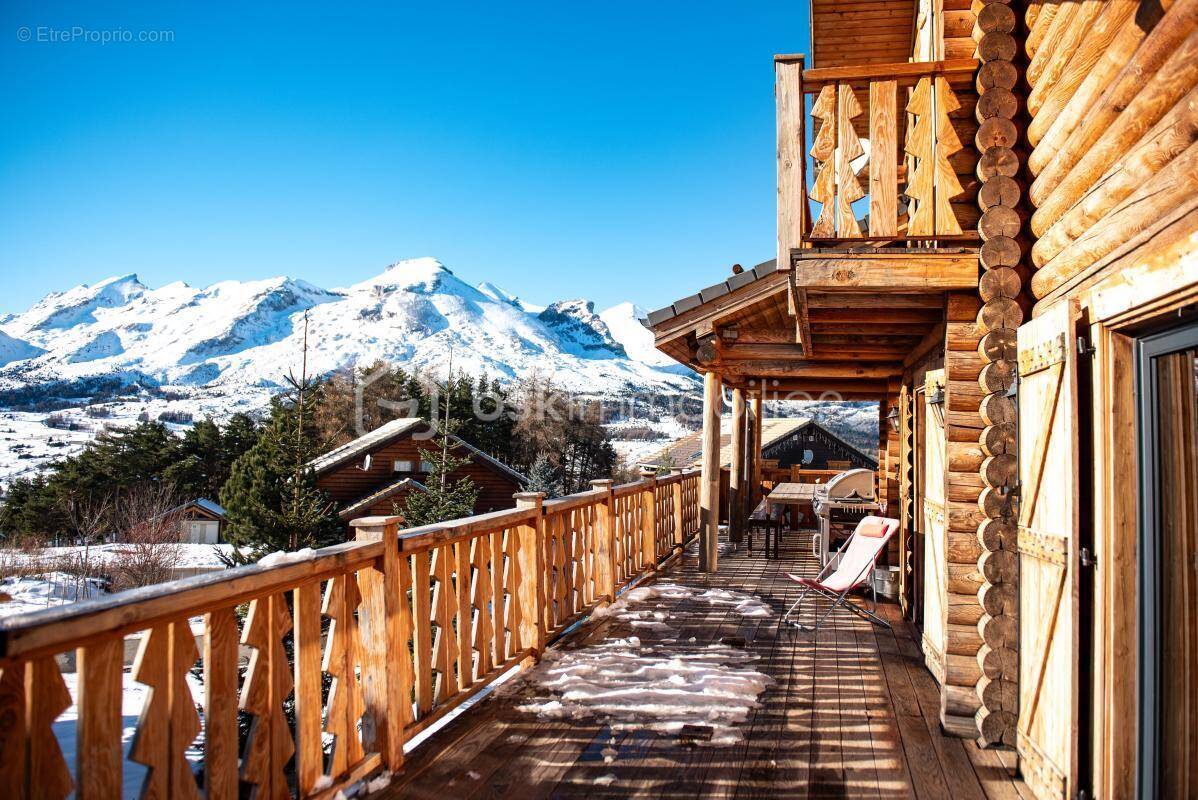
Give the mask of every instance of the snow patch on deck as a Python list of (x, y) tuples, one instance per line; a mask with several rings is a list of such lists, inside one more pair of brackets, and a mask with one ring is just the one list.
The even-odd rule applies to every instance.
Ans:
[(688, 726), (711, 728), (711, 739), (700, 743), (719, 746), (739, 743), (743, 737), (735, 726), (746, 721), (751, 710), (759, 704), (757, 698), (774, 680), (749, 666), (756, 656), (723, 643), (703, 647), (643, 645), (638, 637), (630, 636), (570, 651), (548, 652), (541, 667), (529, 677), (549, 695), (518, 706), (519, 710), (549, 719), (603, 718), (613, 730), (647, 729), (668, 734), (679, 734)]
[(775, 681), (750, 666), (757, 656), (725, 643), (697, 646), (694, 638), (680, 644), (667, 620), (676, 617), (667, 603), (681, 600), (727, 607), (745, 617), (769, 617), (774, 612), (757, 596), (724, 589), (705, 589), (670, 583), (657, 583), (631, 588), (616, 602), (592, 614), (592, 619), (613, 618), (629, 624), (634, 632), (649, 631), (665, 636), (658, 644), (645, 644), (637, 635), (612, 639), (574, 650), (552, 650), (545, 654), (541, 667), (531, 673), (528, 679), (546, 693), (517, 708), (548, 719), (602, 718), (615, 730), (646, 728), (663, 733), (682, 734), (686, 728), (710, 728), (711, 738), (697, 742), (716, 746), (735, 744), (743, 739), (736, 725), (746, 721), (760, 694)]

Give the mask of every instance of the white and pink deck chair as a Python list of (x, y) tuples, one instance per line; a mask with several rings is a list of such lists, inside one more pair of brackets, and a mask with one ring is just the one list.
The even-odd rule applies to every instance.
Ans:
[[(899, 521), (875, 516), (867, 516), (860, 521), (851, 536), (833, 556), (814, 579), (787, 573), (787, 577), (804, 587), (798, 599), (782, 617), (782, 622), (794, 625), (802, 631), (815, 632), (836, 608), (842, 606), (875, 624), (890, 628), (889, 624), (873, 612), (847, 600), (848, 592), (868, 581), (873, 594), (874, 609), (878, 608), (872, 577), (873, 568), (880, 554), (899, 527)], [(812, 592), (830, 601), (829, 607), (814, 625), (808, 626), (797, 621), (803, 603)]]

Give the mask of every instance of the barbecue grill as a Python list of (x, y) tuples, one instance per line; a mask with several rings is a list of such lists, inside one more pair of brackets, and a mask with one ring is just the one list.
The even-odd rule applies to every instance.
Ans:
[(833, 540), (837, 537), (847, 538), (862, 518), (872, 515), (884, 515), (885, 505), (879, 502), (876, 495), (875, 473), (868, 469), (853, 469), (838, 474), (817, 490), (813, 500), (813, 509), (819, 525), (819, 532), (813, 539), (813, 552), (823, 565), (827, 563), (830, 553), (835, 549)]

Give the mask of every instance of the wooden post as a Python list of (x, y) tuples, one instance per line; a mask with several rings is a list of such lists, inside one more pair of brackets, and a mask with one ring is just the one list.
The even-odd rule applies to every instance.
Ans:
[(656, 510), (656, 471), (651, 468), (641, 468), (640, 475), (642, 483), (641, 498), (642, 513), (641, 517), (642, 527), (642, 568), (647, 569), (654, 569), (658, 561), (656, 534), (657, 519)]
[(518, 526), (514, 533), (517, 538), (516, 561), (518, 572), (518, 582), (515, 601), (519, 609), (518, 648), (534, 648), (534, 659), (539, 660), (545, 648), (544, 609), (545, 605), (544, 530), (543, 502), (546, 494), (538, 492), (522, 492), (513, 495), (517, 508), (535, 508), (534, 521)]
[(753, 506), (762, 499), (764, 493), (762, 487), (762, 442), (764, 421), (762, 396), (759, 394), (753, 398), (752, 407), (752, 412), (755, 422), (753, 432), (753, 440), (750, 445), (751, 451), (751, 458), (753, 465), (753, 483), (754, 491)]
[(616, 564), (614, 499), (612, 491), (613, 481), (609, 479), (597, 479), (591, 481), (592, 489), (605, 491), (604, 497), (596, 504), (596, 533), (597, 537), (594, 568), (596, 593), (599, 597), (605, 597), (610, 602), (615, 600), (615, 577), (617, 573)]
[[(684, 501), (683, 480), (678, 480), (672, 485), (673, 501), (673, 541), (675, 550), (680, 552), (683, 548), (685, 539), (684, 527), (686, 518), (683, 506)], [(681, 467), (675, 471), (682, 472)]]
[(777, 176), (777, 214), (778, 248), (776, 265), (778, 270), (790, 270), (790, 250), (799, 247), (803, 236), (808, 229), (805, 171), (806, 165), (804, 123), (805, 112), (802, 79), (804, 60), (802, 56), (775, 61)]
[(713, 573), (717, 570), (719, 513), (719, 498), (721, 466), (719, 462), (720, 442), (720, 423), (722, 396), (720, 376), (712, 370), (704, 374), (703, 426), (700, 495), (700, 570)]
[(742, 533), (742, 515), (744, 503), (746, 438), (745, 427), (747, 420), (744, 390), (740, 388), (734, 388), (732, 394), (732, 412), (730, 449), (732, 454), (728, 498), (729, 505), (728, 512), (729, 537), (732, 542), (740, 543)]
[(362, 584), (361, 633), (369, 661), (384, 667), (382, 676), (365, 676), (364, 695), (366, 707), (372, 724), (364, 726), (364, 744), (381, 752), (385, 766), (394, 773), (403, 767), (404, 728), (410, 722), (413, 681), (408, 645), (412, 626), (406, 586), (401, 585), (401, 559), (398, 536), (401, 516), (362, 518), (351, 522), (357, 541), (382, 541), (384, 545), (382, 573), (367, 577), (364, 570)]

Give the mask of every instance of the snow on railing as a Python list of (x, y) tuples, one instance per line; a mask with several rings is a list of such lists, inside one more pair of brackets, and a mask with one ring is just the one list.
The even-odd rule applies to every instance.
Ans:
[[(620, 589), (675, 555), (698, 533), (698, 471), (621, 485), (599, 480), (591, 491), (547, 501), (539, 494), (517, 494), (517, 508), (401, 531), (398, 516), (354, 520), (357, 540), (315, 551), (270, 557), (257, 564), (0, 620), (0, 763), (7, 775), (6, 797), (64, 798), (78, 787), (77, 796), (119, 798), (131, 784), (145, 796), (182, 797), (237, 797), (244, 783), (267, 796), (329, 797), (363, 779), (401, 769), (405, 744), (510, 671), (535, 663), (553, 640), (593, 610), (613, 601)], [(140, 641), (130, 676), (123, 673), (126, 636)], [(240, 747), (239, 713), (250, 715), (248, 737)], [(71, 655), (78, 672), (63, 676)], [(122, 717), (138, 714), (135, 726)]]

